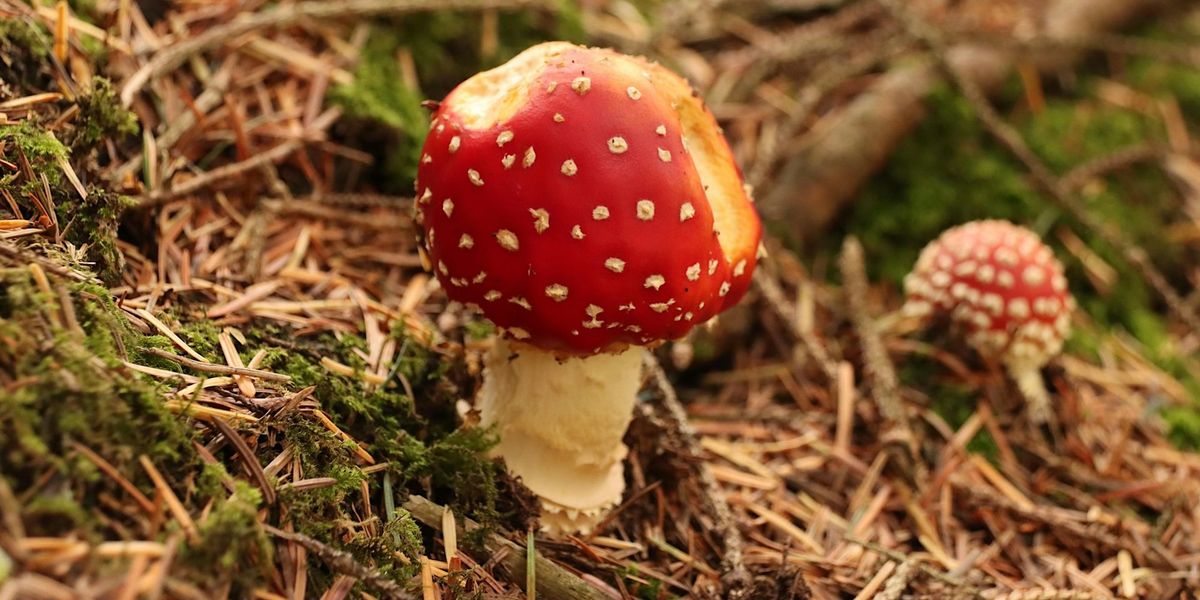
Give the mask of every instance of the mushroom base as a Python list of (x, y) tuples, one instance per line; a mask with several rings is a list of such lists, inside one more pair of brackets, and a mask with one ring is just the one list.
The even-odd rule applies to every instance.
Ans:
[(489, 353), (478, 403), (483, 426), (496, 426), (500, 441), (494, 452), (504, 458), (511, 473), (522, 478), (524, 484), (543, 499), (543, 529), (554, 533), (587, 532), (621, 499), (624, 486), (623, 460), (628, 449), (622, 442), (640, 386), (644, 348), (632, 347), (621, 352), (583, 357), (557, 358), (554, 353), (500, 338)]

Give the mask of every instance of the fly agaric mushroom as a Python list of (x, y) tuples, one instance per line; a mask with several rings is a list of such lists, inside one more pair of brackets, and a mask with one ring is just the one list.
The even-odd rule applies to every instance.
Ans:
[(1041, 378), (1040, 370), (1047, 361), (1059, 353), (1068, 330), (1075, 303), (1068, 290), (1062, 266), (1050, 250), (1034, 232), (1002, 220), (982, 220), (968, 223), (949, 229), (923, 250), (913, 271), (904, 281), (908, 298), (904, 312), (911, 316), (924, 317), (937, 312), (948, 313), (954, 322), (966, 330), (968, 342), (983, 355), (998, 358), (1006, 367), (1030, 405), (1031, 416), (1037, 422), (1047, 422), (1051, 413), (1048, 395)]
[(424, 250), (450, 298), (478, 309), (501, 328), (502, 336), (490, 351), (478, 402), (484, 426), (495, 425), (500, 438), (497, 452), (543, 503), (543, 528), (552, 531), (587, 531), (620, 499), (624, 488), (622, 440), (640, 383), (644, 346), (679, 337), (738, 301), (750, 284), (762, 229), (730, 150), (713, 116), (685, 80), (655, 63), (609, 51), (553, 42), (532, 47), (498, 68), (475, 75), (454, 89), (437, 108), (418, 168), (416, 218), (423, 231)]

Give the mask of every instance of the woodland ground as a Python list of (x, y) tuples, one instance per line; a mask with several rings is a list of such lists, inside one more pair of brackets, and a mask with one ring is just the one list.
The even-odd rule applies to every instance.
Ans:
[[(90, 1), (53, 3), (0, 0), (0, 598), (521, 598), (532, 585), (543, 598), (1193, 598), (1200, 587), (1200, 235), (1200, 10), (1167, 0), (958, 1), (830, 0), (667, 1), (353, 0), (337, 3)], [(439, 98), (460, 80), (545, 39), (569, 39), (648, 55), (688, 76), (706, 95), (758, 196), (770, 248), (748, 297), (714, 326), (656, 349), (630, 433), (626, 501), (596, 535), (555, 539), (537, 534), (526, 491), (485, 454), (493, 441), (468, 410), (493, 330), (484, 320), (448, 300), (420, 265), (409, 210), (418, 149), (428, 124), (421, 100)], [(1014, 386), (945, 327), (903, 336), (876, 325), (902, 302), (900, 283), (922, 246), (948, 226), (986, 216), (1011, 219), (1041, 233), (1063, 262), (1080, 306), (1066, 352), (1045, 370), (1058, 417), (1048, 428), (1031, 425)]]

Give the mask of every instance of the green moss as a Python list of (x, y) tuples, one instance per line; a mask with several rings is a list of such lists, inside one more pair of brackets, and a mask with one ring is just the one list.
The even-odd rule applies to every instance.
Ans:
[(261, 503), (260, 491), (243, 481), (238, 481), (233, 494), (217, 502), (206, 518), (198, 524), (199, 543), (185, 545), (181, 553), (182, 562), (192, 571), (192, 577), (198, 582), (211, 585), (214, 575), (235, 583), (234, 591), (249, 595), (257, 582), (263, 579), (262, 571), (266, 571), (271, 562), (272, 548), (258, 521), (257, 512)]
[[(0, 125), (0, 140), (8, 142), (16, 146), (31, 162), (35, 168), (48, 167), (56, 162), (69, 156), (69, 150), (53, 134), (39, 127), (32, 121), (25, 120), (15, 124), (6, 124)], [(59, 169), (55, 168), (56, 174)]]
[(12, 559), (7, 555), (3, 549), (0, 549), (0, 584), (3, 584), (7, 580), (11, 573), (12, 569)]
[(109, 478), (99, 477), (94, 466), (73, 449), (77, 443), (99, 454), (135, 483), (145, 479), (136, 461), (139, 455), (149, 456), (164, 472), (199, 465), (191, 445), (192, 429), (165, 408), (156, 384), (122, 371), (117, 339), (132, 339), (134, 334), (122, 322), (113, 318), (110, 296), (91, 286), (73, 287), (76, 317), (84, 331), (83, 337), (55, 327), (46, 315), (59, 309), (55, 300), (37, 292), (25, 268), (0, 272), (0, 368), (6, 381), (20, 382), (8, 388), (0, 407), (0, 471), (16, 491), (52, 472), (66, 485), (34, 495), (25, 507), (32, 515), (35, 511), (39, 518), (29, 520), (34, 535), (57, 535), (76, 530), (87, 514), (79, 507), (96, 505), (100, 494), (123, 495)]
[(116, 247), (117, 231), (124, 211), (136, 205), (136, 201), (126, 196), (116, 194), (103, 187), (89, 186), (87, 198), (80, 198), (74, 191), (67, 192), (69, 200), (59, 201), (56, 206), (60, 224), (70, 224), (64, 227), (64, 238), (78, 247), (87, 249), (86, 258), (95, 265), (93, 269), (105, 282), (116, 283), (124, 267), (123, 256)]
[(74, 139), (69, 142), (72, 147), (93, 146), (107, 139), (119, 143), (123, 138), (138, 133), (138, 122), (134, 113), (123, 107), (111, 82), (104, 77), (95, 77), (92, 81), (92, 89), (77, 100), (81, 113), (80, 118), (76, 121), (79, 125), (74, 131)]
[[(1176, 445), (1181, 448), (1193, 451), (1200, 450), (1200, 411), (1194, 406), (1173, 407), (1163, 408), (1162, 415), (1169, 427), (1169, 438)], [(1193, 388), (1193, 397), (1197, 397)]]
[(35, 22), (20, 18), (0, 19), (0, 49), (8, 47), (28, 53), (29, 57), (41, 61), (47, 60), (51, 54), (53, 41), (48, 32)]
[[(362, 338), (347, 336), (339, 340), (325, 334), (290, 352), (270, 352), (264, 361), (264, 367), (290, 375), (297, 386), (316, 386), (314, 396), (321, 399), (322, 407), (339, 426), (365, 447), (377, 461), (391, 464), (390, 473), (398, 488), (432, 489), (434, 496), (454, 506), (459, 512), (486, 523), (494, 523), (498, 515), (496, 507), (498, 467), (486, 454), (497, 440), (489, 431), (458, 428), (455, 402), (460, 396), (447, 371), (451, 363), (418, 343), (407, 341), (398, 329), (399, 349), (391, 371), (396, 375), (382, 386), (365, 387), (361, 380), (331, 373), (318, 363), (320, 355), (362, 369), (362, 361), (353, 350), (362, 348)], [(326, 438), (324, 432), (299, 429), (297, 433), (308, 437), (295, 443), (327, 452), (331, 444), (343, 442)], [(402, 377), (422, 400), (419, 411), (400, 383)], [(309, 457), (318, 464), (335, 466), (341, 464), (331, 456), (321, 458)]]
[(222, 329), (214, 321), (203, 318), (198, 319), (179, 319), (180, 327), (173, 328), (184, 341), (197, 352), (213, 362), (224, 362), (223, 355), (219, 348), (219, 335)]
[[(482, 22), (479, 14), (441, 11), (410, 15), (401, 20), (379, 22), (373, 29), (356, 67), (354, 83), (331, 87), (329, 100), (345, 109), (349, 118), (342, 123), (358, 144), (380, 159), (379, 176), (372, 178), (387, 192), (410, 194), (422, 145), (429, 125), (429, 113), (420, 104), (424, 95), (439, 99), (455, 85), (481, 70), (501, 64), (531, 45), (551, 39), (583, 40), (580, 10), (569, 0), (559, 0), (559, 9), (553, 17), (542, 11), (504, 11), (498, 17), (498, 43), (494, 54), (481, 57), (478, 45), (482, 35)], [(417, 90), (406, 84), (397, 57), (403, 49), (411, 53), (422, 90)]]
[(389, 134), (380, 143), (388, 150), (382, 154), (382, 169), (389, 182), (411, 181), (415, 176), (420, 150), (428, 124), (428, 114), (420, 105), (421, 99), (417, 91), (405, 85), (396, 57), (401, 44), (400, 38), (387, 35), (376, 29), (368, 40), (356, 69), (354, 83), (336, 86), (330, 91), (330, 100), (345, 109), (347, 114), (387, 128)]

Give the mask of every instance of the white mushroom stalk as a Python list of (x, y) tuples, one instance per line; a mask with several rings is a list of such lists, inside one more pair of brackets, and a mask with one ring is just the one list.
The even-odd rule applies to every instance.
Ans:
[(477, 401), (483, 426), (495, 426), (500, 439), (495, 451), (505, 459), (508, 468), (542, 499), (542, 525), (545, 530), (590, 532), (607, 511), (620, 502), (624, 488), (623, 463), (628, 448), (621, 442), (630, 420), (640, 384), (644, 348), (634, 346), (620, 352), (565, 358), (524, 344), (498, 339), (487, 357), (485, 381)]

